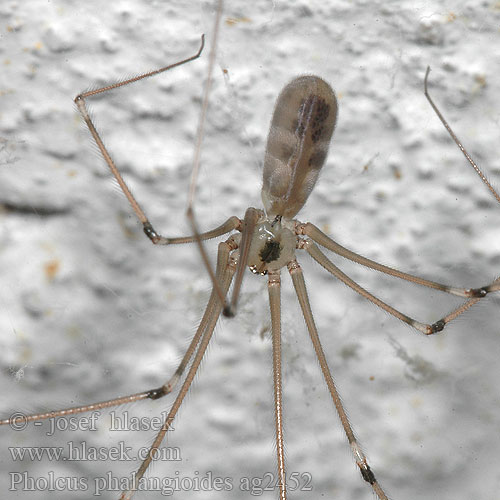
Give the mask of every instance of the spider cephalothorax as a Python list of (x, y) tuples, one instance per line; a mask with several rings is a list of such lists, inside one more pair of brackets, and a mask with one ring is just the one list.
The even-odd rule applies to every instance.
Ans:
[(266, 275), (270, 271), (279, 270), (294, 258), (296, 243), (296, 237), (293, 229), (293, 225), (289, 221), (285, 221), (281, 216), (276, 216), (271, 222), (262, 211), (262, 216), (257, 225), (252, 239), (249, 256), (248, 264), (252, 272), (256, 274)]

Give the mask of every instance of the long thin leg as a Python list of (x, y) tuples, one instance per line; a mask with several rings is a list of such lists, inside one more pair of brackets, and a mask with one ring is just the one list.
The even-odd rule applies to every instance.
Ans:
[[(140, 481), (157, 452), (179, 409), (193, 381), (212, 336), (216, 323), (222, 311), (222, 303), (215, 299), (216, 290), (212, 290), (212, 295), (216, 301), (208, 320), (197, 351), (191, 366), (178, 394), (165, 420), (164, 424), (155, 439), (148, 452), (147, 456), (133, 477), (133, 487), (120, 495), (120, 500), (130, 500), (137, 489)], [(216, 271), (216, 280), (220, 282), (223, 293), (226, 294), (231, 282), (236, 267), (234, 262), (230, 257), (230, 251), (235, 247), (227, 242), (221, 242), (219, 246)]]
[(311, 240), (302, 240), (299, 245), (299, 248), (304, 248), (311, 256), (316, 261), (329, 272), (348, 286), (365, 298), (395, 317), (413, 327), (426, 335), (433, 334), (442, 331), (447, 323), (454, 319), (480, 300), (480, 298), (474, 298), (470, 299), (449, 315), (432, 324), (426, 324), (419, 322), (395, 309), (378, 298), (373, 295), (350, 278), (331, 262)]
[(375, 270), (413, 283), (431, 288), (458, 296), (468, 298), (484, 297), (487, 293), (491, 292), (490, 286), (472, 289), (452, 287), (411, 275), (381, 264), (367, 258), (349, 250), (336, 242), (325, 234), (317, 227), (313, 224), (308, 222), (304, 224), (298, 224), (296, 228), (297, 234), (307, 236), (323, 247), (328, 249), (341, 256), (364, 266)]
[[(194, 199), (204, 125), (208, 102), (216, 51), (216, 45), (222, 11), (222, 0), (219, 0), (215, 23), (214, 34), (209, 60), (208, 75), (205, 86), (203, 102), (198, 129), (189, 194), (188, 208), (186, 214), (193, 230), (194, 236), (186, 238), (173, 239), (162, 236), (155, 230), (123, 179), (111, 156), (107, 150), (88, 113), (85, 102), (85, 98), (123, 86), (160, 73), (189, 62), (199, 57), (204, 47), (204, 35), (202, 35), (200, 48), (195, 55), (182, 61), (136, 77), (95, 90), (80, 94), (74, 100), (107, 164), (140, 221), (143, 225), (144, 232), (154, 244), (184, 243), (190, 241), (196, 242), (206, 269), (221, 303), (225, 304), (225, 297), (222, 293), (220, 285), (215, 279), (215, 275), (202, 242), (204, 238), (198, 229), (193, 210)], [(223, 234), (218, 227), (214, 232), (218, 235)]]
[(287, 264), (302, 311), (320, 366), (331, 396), (350, 446), (356, 462), (360, 470), (363, 479), (369, 483), (379, 500), (388, 500), (388, 498), (377, 481), (360, 446), (357, 441), (342, 404), (341, 399), (334, 383), (319, 337), (312, 313), (305, 284), (302, 270), (296, 260)]
[(196, 59), (200, 56), (204, 46), (204, 35), (202, 35), (200, 48), (195, 55), (176, 63), (164, 67), (135, 77), (130, 79), (77, 95), (74, 100), (89, 130), (103, 157), (138, 218), (143, 225), (144, 231), (155, 245), (161, 237), (154, 229), (141, 207), (129, 189), (100, 136), (90, 117), (85, 103), (85, 99), (96, 94), (107, 92), (125, 85), (133, 83), (169, 70), (173, 68), (187, 63)]
[[(500, 195), (491, 184), (488, 180), (486, 176), (472, 158), (454, 132), (432, 99), (428, 91), (428, 77), (430, 72), (430, 68), (428, 65), (424, 79), (424, 93), (428, 101), (436, 114), (448, 132), (451, 137), (472, 167), (494, 197), (500, 204)], [(500, 278), (499, 278), (489, 285), (482, 288), (490, 292), (496, 291), (500, 290)]]
[(250, 248), (257, 223), (262, 213), (263, 212), (251, 207), (247, 209), (245, 214), (242, 231), (242, 236), (240, 246), (240, 255), (230, 304), (224, 308), (223, 313), (226, 317), (233, 317), (236, 312), (236, 307), (243, 279), (244, 273), (246, 271), (249, 255)]
[(198, 126), (194, 152), (193, 162), (188, 197), (188, 204), (186, 214), (194, 234), (199, 251), (214, 287), (224, 308), (226, 308), (226, 303), (225, 294), (222, 293), (221, 287), (216, 278), (201, 238), (193, 208), (195, 199), (197, 180), (199, 170), (201, 153), (201, 147), (204, 135), (204, 128), (209, 101), (209, 97), (212, 83), (212, 76), (215, 63), (216, 50), (223, 7), (223, 0), (219, 0), (217, 6), (217, 11), (214, 23), (214, 33), (210, 51), (207, 78), (205, 82), (203, 99)]
[(465, 157), (494, 197), (500, 204), (500, 196), (498, 193), (490, 183), (482, 171), (474, 161), (451, 128), (431, 97), (428, 91), (428, 77), (430, 72), (430, 68), (428, 65), (424, 79), (424, 93), (428, 101), (436, 114), (448, 132), (451, 137)]
[(157, 234), (153, 243), (161, 245), (181, 244), (197, 242), (198, 239), (203, 241), (221, 236), (235, 230), (241, 230), (242, 222), (237, 216), (231, 216), (227, 221), (212, 230), (211, 230), (195, 235), (180, 237), (164, 237)]
[(281, 358), (281, 315), (280, 292), (281, 287), (280, 276), (280, 271), (269, 273), (268, 290), (271, 314), (272, 332), (273, 358), (273, 376), (275, 411), (275, 423), (276, 443), (277, 459), (279, 482), (279, 500), (286, 500), (286, 479), (284, 449), (283, 422), (282, 399), (282, 381)]
[[(219, 302), (217, 294), (212, 293), (199, 326), (184, 355), (173, 376), (160, 387), (146, 390), (141, 392), (91, 404), (79, 406), (48, 412), (29, 415), (25, 415), (15, 410), (10, 418), (0, 420), (0, 425), (13, 425), (17, 421), (25, 423), (34, 421), (38, 421), (56, 417), (65, 417), (76, 414), (105, 409), (146, 399), (156, 400), (170, 393), (178, 383), (190, 361), (203, 334), (206, 330), (215, 310), (217, 310)], [(232, 250), (238, 247), (232, 237), (227, 242)]]

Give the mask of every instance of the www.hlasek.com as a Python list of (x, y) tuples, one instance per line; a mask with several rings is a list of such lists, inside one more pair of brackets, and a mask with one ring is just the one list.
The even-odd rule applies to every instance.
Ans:
[[(9, 447), (9, 451), (13, 462), (19, 462), (23, 460), (38, 461), (44, 460), (55, 461), (67, 461), (71, 462), (80, 461), (130, 461), (145, 460), (150, 451), (150, 447), (146, 446), (138, 449), (137, 453), (133, 453), (133, 448), (126, 445), (124, 441), (119, 441), (116, 446), (102, 446), (98, 447), (94, 446), (90, 446), (84, 441), (77, 443), (68, 440), (65, 447), (60, 446), (48, 447)], [(153, 457), (153, 461), (182, 461), (181, 451), (179, 447), (163, 447), (155, 450)]]
[[(197, 470), (192, 477), (180, 476), (178, 471), (173, 477), (143, 477), (138, 482), (137, 491), (156, 491), (164, 496), (170, 496), (179, 491), (231, 491), (237, 489), (247, 492), (254, 496), (259, 496), (268, 491), (274, 491), (279, 489), (279, 482), (276, 474), (267, 472), (260, 477), (242, 477), (238, 479), (230, 477), (222, 477), (214, 476), (210, 471), (201, 476)], [(117, 477), (108, 471), (105, 476), (96, 477), (91, 481), (85, 477), (59, 477), (52, 471), (42, 477), (32, 477), (26, 472), (10, 472), (10, 491), (89, 491), (94, 496), (99, 496), (107, 492), (117, 492), (129, 490), (133, 484), (133, 477)], [(287, 476), (286, 486), (289, 491), (312, 491), (312, 477), (310, 473), (304, 473), (293, 472)]]

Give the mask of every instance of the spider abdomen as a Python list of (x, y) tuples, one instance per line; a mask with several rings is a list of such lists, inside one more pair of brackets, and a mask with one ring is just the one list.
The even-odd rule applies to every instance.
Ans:
[(282, 216), (287, 219), (292, 219), (303, 206), (314, 186), (326, 158), (337, 115), (337, 103), (335, 95), (330, 85), (317, 76), (306, 75), (295, 78), (281, 92), (277, 100), (269, 132), (264, 164), (262, 197), (267, 214), (271, 217)]

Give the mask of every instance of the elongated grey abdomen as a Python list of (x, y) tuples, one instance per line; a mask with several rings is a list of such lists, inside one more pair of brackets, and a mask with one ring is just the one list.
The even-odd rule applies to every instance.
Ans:
[(280, 215), (288, 219), (293, 218), (303, 206), (314, 186), (326, 158), (337, 115), (337, 100), (330, 85), (317, 76), (306, 75), (295, 78), (281, 92), (277, 100), (269, 132), (264, 164), (262, 198), (268, 216)]

